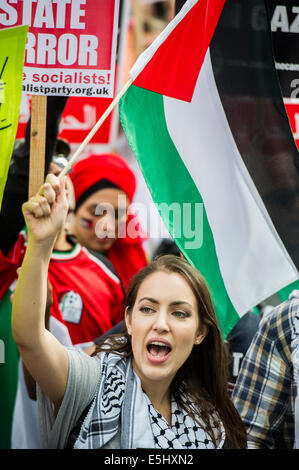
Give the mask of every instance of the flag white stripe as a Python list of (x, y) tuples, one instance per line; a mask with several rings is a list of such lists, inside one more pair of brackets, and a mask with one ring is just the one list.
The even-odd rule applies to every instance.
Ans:
[(185, 165), (193, 179), (204, 201), (207, 215), (214, 238), (221, 273), (229, 296), (237, 312), (241, 315), (260, 302), (283, 287), (298, 279), (298, 272), (280, 239), (257, 191), (249, 175), (232, 136), (222, 105), (214, 79), (209, 53), (207, 54), (199, 76), (191, 104), (164, 96), (165, 117), (169, 133)]

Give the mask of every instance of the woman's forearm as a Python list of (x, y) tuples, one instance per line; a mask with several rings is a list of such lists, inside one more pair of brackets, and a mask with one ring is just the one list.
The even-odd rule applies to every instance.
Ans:
[(14, 339), (18, 346), (33, 349), (35, 345), (39, 343), (41, 337), (45, 330), (45, 314), (47, 298), (47, 279), (49, 262), (52, 250), (52, 243), (41, 244), (29, 241), (21, 270), (19, 276), (15, 292), (12, 315), (12, 330)]
[(46, 182), (37, 194), (24, 203), (22, 208), (28, 230), (28, 245), (22, 266), (19, 275), (14, 297), (12, 313), (12, 333), (17, 344), (26, 368), (40, 387), (53, 403), (57, 411), (59, 407), (66, 388), (69, 364), (67, 351), (61, 344), (45, 327), (45, 315), (47, 302), (48, 268), (53, 247), (57, 236), (64, 226), (68, 207), (64, 179), (60, 180), (53, 175), (48, 175)]

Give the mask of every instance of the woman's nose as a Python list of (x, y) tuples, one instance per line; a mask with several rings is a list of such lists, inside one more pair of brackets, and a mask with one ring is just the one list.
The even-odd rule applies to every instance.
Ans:
[(111, 235), (115, 236), (115, 228), (116, 230), (115, 223), (115, 218), (110, 214), (105, 214), (105, 216), (96, 222), (96, 234), (100, 236), (104, 233), (108, 236)]
[(114, 217), (110, 214), (106, 214), (104, 218), (103, 219), (103, 224), (102, 226), (104, 230), (108, 232), (114, 230), (115, 226), (115, 217)]
[(153, 330), (159, 332), (159, 333), (164, 332), (168, 332), (169, 330), (168, 318), (167, 313), (163, 311), (158, 311), (153, 326)]

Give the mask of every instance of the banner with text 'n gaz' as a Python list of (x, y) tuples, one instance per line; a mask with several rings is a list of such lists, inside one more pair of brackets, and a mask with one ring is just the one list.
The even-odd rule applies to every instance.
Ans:
[(2, 199), (15, 138), (18, 124), (20, 106), (22, 89), (22, 76), (26, 39), (28, 30), (28, 26), (20, 26), (22, 27), (9, 28), (0, 30), (0, 211), (1, 209)]

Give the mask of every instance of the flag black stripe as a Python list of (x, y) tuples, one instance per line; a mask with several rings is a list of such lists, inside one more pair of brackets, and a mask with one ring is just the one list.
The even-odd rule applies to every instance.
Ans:
[(279, 81), (274, 62), (269, 19), (265, 0), (252, 0), (248, 2), (241, 0), (228, 0), (225, 5), (210, 46), (211, 58), (216, 83), (222, 103), (225, 112), (237, 146), (250, 175), (256, 186), (277, 231), (297, 268), (299, 267), (299, 155), (293, 136), (283, 102)]

